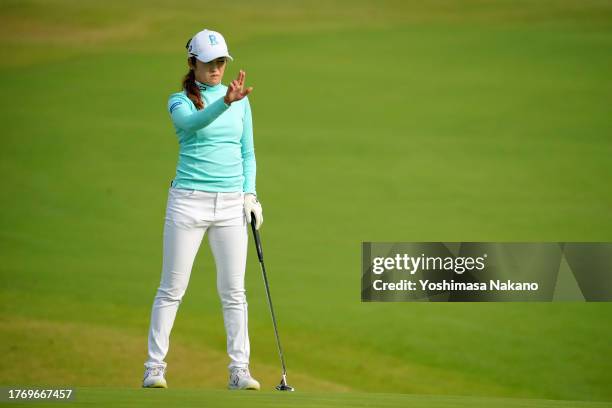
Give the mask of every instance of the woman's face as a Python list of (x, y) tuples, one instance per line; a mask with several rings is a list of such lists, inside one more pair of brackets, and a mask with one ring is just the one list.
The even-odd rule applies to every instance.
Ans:
[(211, 85), (215, 85), (221, 82), (225, 70), (226, 64), (226, 57), (220, 57), (207, 63), (205, 63), (197, 59), (196, 60), (196, 64), (194, 67), (191, 62), (192, 61), (188, 61), (190, 68), (194, 69), (195, 74), (195, 78), (197, 81)]

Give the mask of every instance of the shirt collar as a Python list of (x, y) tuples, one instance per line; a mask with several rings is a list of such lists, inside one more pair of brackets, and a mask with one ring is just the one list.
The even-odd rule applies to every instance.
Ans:
[(201, 91), (208, 92), (212, 92), (220, 90), (224, 89), (223, 88), (223, 86), (221, 82), (215, 85), (210, 85), (206, 83), (202, 83), (196, 80), (194, 80), (196, 84)]

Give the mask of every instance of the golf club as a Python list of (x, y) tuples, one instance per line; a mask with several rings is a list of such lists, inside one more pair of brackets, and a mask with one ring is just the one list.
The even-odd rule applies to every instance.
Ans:
[(251, 225), (256, 246), (258, 256), (262, 271), (263, 278), (265, 286), (267, 298), (272, 318), (276, 340), (282, 366), (282, 377), (279, 385), (276, 386), (276, 390), (283, 391), (294, 391), (294, 388), (287, 384), (286, 375), (286, 367), (283, 353), (278, 332), (276, 320), (272, 303), (267, 277), (263, 257), (263, 252), (260, 237), (257, 229), (256, 228), (256, 222), (254, 213), (251, 213)]

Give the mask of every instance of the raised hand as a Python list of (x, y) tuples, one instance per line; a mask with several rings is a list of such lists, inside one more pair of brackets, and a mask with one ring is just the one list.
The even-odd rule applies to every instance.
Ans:
[(241, 70), (240, 71), (236, 79), (231, 82), (229, 86), (226, 94), (224, 98), (225, 103), (229, 105), (233, 102), (241, 99), (250, 94), (253, 89), (253, 87), (244, 88), (244, 84), (246, 75), (245, 71)]

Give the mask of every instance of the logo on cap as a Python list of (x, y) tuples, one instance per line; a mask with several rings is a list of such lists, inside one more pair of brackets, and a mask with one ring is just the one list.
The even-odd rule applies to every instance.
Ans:
[(191, 55), (196, 55), (193, 52), (193, 48), (192, 39), (189, 39), (185, 47), (188, 49), (188, 53)]
[(214, 34), (210, 34), (209, 37), (210, 45), (217, 45), (218, 43)]

